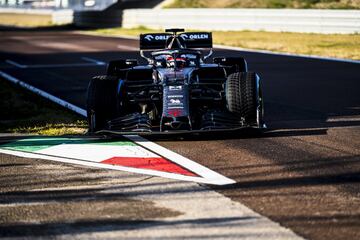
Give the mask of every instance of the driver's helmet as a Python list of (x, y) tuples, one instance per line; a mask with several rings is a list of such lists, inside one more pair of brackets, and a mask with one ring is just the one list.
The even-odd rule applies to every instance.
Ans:
[(175, 60), (173, 56), (168, 56), (166, 59), (167, 66), (170, 67), (175, 67), (175, 63), (178, 68), (184, 68), (186, 65), (186, 58), (182, 57), (177, 57)]

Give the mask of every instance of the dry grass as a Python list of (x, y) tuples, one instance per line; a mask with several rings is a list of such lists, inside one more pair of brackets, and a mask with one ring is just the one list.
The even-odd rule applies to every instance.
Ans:
[(330, 9), (360, 9), (360, 0), (224, 0), (220, 1), (208, 0), (175, 0), (174, 2), (166, 7), (171, 8), (307, 8)]
[(45, 135), (57, 135), (80, 134), (86, 133), (87, 125), (86, 121), (81, 117), (63, 108), (21, 88), (20, 87), (9, 83), (2, 79), (0, 79), (0, 113), (0, 132), (19, 133), (25, 133)]
[[(221, 32), (217, 31), (213, 33), (214, 35), (214, 40), (215, 44), (220, 44), (245, 48), (290, 53), (313, 55), (360, 60), (360, 34), (350, 34), (346, 35), (340, 34), (314, 34), (296, 33), (278, 32), (249, 31)], [(109, 29), (97, 30), (95, 33), (109, 35), (122, 35), (137, 36), (141, 33), (152, 32), (161, 32), (164, 30), (150, 30), (145, 28), (131, 29), (113, 28), (115, 29)]]
[(22, 27), (36, 27), (53, 26), (52, 22), (51, 15), (44, 15), (30, 14), (26, 14), (0, 13), (0, 25), (4, 25)]
[(214, 32), (214, 39), (215, 43), (252, 49), (270, 50), (271, 51), (302, 54), (313, 55), (360, 60), (360, 34), (355, 34), (346, 35), (338, 34), (328, 34), (330, 35), (320, 34), (290, 33), (286, 32), (277, 33), (273, 32), (263, 32), (244, 31), (240, 32)]

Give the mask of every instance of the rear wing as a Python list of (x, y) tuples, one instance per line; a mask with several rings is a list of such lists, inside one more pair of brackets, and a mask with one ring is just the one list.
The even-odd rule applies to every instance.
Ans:
[[(208, 32), (186, 32), (175, 36), (181, 41), (185, 48), (212, 48), (213, 44), (212, 37), (212, 33)], [(140, 49), (145, 50), (166, 49), (167, 47), (167, 40), (175, 35), (172, 34), (164, 33), (151, 33), (147, 34), (140, 34)]]

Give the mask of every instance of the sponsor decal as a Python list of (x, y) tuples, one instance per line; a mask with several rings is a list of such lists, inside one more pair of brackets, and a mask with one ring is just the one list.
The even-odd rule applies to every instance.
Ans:
[(177, 108), (178, 109), (171, 109), (170, 107), (170, 111), (169, 109), (168, 114), (174, 117), (177, 117), (181, 115), (182, 114), (182, 110)]
[(182, 98), (185, 96), (181, 95), (169, 95), (168, 98)]
[(155, 38), (153, 37), (155, 36), (150, 35), (147, 35), (143, 38), (149, 41), (150, 41)]
[(169, 90), (182, 90), (182, 86), (169, 86)]
[(196, 40), (205, 39), (209, 39), (209, 34), (181, 34), (180, 36), (185, 40)]
[(170, 99), (170, 104), (181, 104), (181, 103), (180, 99)]
[(157, 35), (156, 37), (155, 35), (155, 40), (166, 40), (171, 36), (167, 35)]
[(154, 41), (152, 40), (160, 41), (164, 41), (166, 40), (171, 36), (167, 35), (149, 35), (151, 34), (147, 35), (143, 38), (146, 39), (148, 41)]

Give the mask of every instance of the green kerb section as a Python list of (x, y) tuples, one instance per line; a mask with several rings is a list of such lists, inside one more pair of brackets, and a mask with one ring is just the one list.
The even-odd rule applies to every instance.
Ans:
[(0, 148), (4, 149), (20, 151), (31, 152), (39, 151), (53, 146), (64, 144), (88, 144), (98, 145), (121, 146), (138, 146), (134, 143), (126, 140), (120, 141), (121, 140), (98, 139), (94, 139), (72, 138), (62, 138), (44, 137), (39, 138), (28, 138), (19, 140), (6, 144), (0, 145)]

